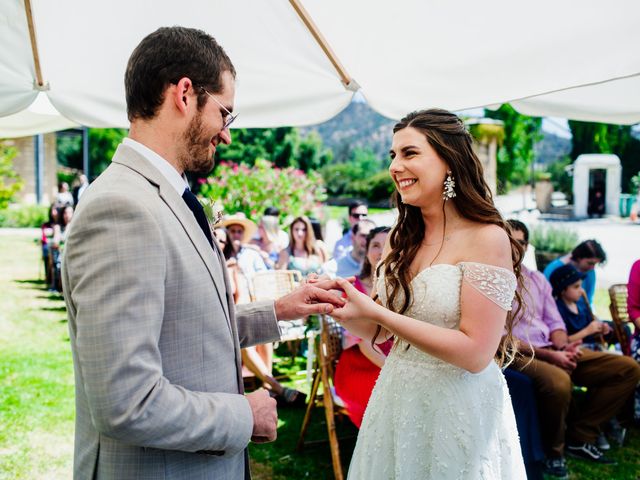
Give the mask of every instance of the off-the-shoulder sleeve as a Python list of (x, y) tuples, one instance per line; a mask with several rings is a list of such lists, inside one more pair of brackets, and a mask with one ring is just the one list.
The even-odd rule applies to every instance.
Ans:
[(510, 271), (504, 268), (480, 263), (470, 262), (464, 262), (460, 264), (463, 274), (463, 278), (473, 287), (489, 299), (505, 310), (510, 311), (516, 288), (517, 282), (515, 275)]

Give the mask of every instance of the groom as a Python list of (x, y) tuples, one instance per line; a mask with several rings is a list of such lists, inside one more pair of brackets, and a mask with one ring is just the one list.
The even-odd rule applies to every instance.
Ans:
[(76, 383), (75, 479), (249, 479), (247, 442), (275, 440), (277, 419), (275, 403), (264, 390), (244, 395), (240, 364), (240, 348), (279, 339), (278, 319), (293, 319), (313, 313), (327, 313), (344, 302), (325, 290), (334, 285), (328, 281), (304, 286), (278, 301), (254, 303), (234, 309), (225, 263), (202, 210), (184, 179), (185, 170), (206, 174), (212, 169), (216, 145), (231, 143), (228, 127), (233, 120), (235, 70), (229, 58), (212, 37), (199, 30), (177, 27), (160, 29), (143, 39), (129, 59), (125, 77), (127, 112), (131, 124), (129, 137), (119, 146), (108, 169), (86, 190), (68, 232), (63, 268), (63, 284), (68, 313)]

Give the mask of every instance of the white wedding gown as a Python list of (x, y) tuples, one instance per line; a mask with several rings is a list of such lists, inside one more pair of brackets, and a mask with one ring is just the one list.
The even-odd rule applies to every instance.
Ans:
[[(413, 346), (408, 349), (401, 340), (389, 355), (381, 371), (366, 410), (348, 474), (350, 480), (400, 479), (465, 480), (525, 480), (526, 476), (512, 406), (504, 377), (496, 363), (492, 362), (482, 372), (474, 374), (431, 356)], [(419, 273), (412, 281), (413, 304), (404, 315), (445, 328), (459, 329), (461, 284), (464, 280), (506, 310), (510, 309), (516, 285), (515, 275), (508, 270), (484, 264), (465, 262), (455, 265), (437, 264)], [(383, 305), (387, 304), (384, 277), (382, 273), (376, 286)]]

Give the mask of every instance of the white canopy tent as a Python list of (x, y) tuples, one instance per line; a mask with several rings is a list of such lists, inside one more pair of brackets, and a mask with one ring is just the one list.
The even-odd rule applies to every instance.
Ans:
[[(534, 4), (502, 0), (488, 0), (484, 2), (449, 2), (438, 0), (397, 0), (391, 3), (366, 0), (185, 0), (178, 3), (163, 1), (3, 0), (0, 7), (0, 118), (0, 136), (18, 136), (59, 129), (74, 124), (98, 127), (128, 127), (125, 111), (123, 79), (125, 66), (132, 49), (147, 34), (163, 25), (181, 25), (199, 28), (211, 33), (225, 47), (238, 72), (235, 110), (239, 112), (238, 127), (261, 127), (314, 124), (326, 120), (344, 109), (359, 88), (373, 109), (395, 119), (414, 109), (436, 106), (457, 110), (511, 102), (524, 113), (628, 124), (640, 122), (640, 28), (640, 3), (628, 0), (606, 4), (593, 0), (577, 3), (540, 0)], [(40, 92), (51, 102), (51, 115), (29, 109)], [(32, 43), (26, 13), (31, 11), (35, 35)]]

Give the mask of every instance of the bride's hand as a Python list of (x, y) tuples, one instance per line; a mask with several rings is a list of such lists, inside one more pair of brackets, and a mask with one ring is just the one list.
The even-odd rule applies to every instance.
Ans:
[(344, 306), (340, 308), (335, 308), (330, 315), (341, 323), (346, 324), (350, 321), (356, 319), (374, 321), (375, 323), (377, 317), (378, 309), (382, 308), (372, 299), (367, 295), (359, 291), (346, 279), (338, 278), (336, 281), (341, 289), (345, 292), (346, 302)]

